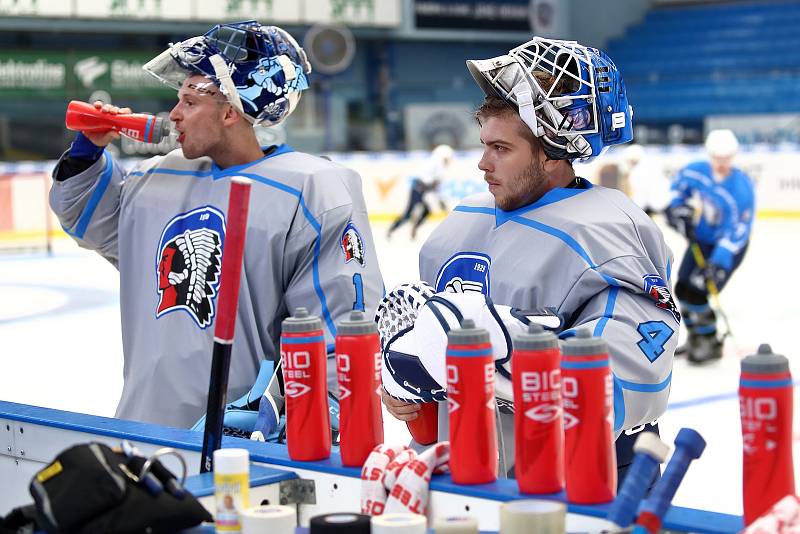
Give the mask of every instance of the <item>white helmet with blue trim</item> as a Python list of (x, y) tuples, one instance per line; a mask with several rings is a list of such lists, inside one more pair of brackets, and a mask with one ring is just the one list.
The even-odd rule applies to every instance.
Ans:
[(608, 146), (629, 142), (632, 138), (632, 109), (628, 102), (622, 77), (611, 59), (603, 51), (581, 45), (577, 42), (533, 37), (533, 39), (511, 50), (508, 54), (485, 60), (467, 60), (467, 67), (475, 80), (486, 95), (498, 96), (516, 107), (522, 120), (540, 141), (546, 154), (550, 159), (587, 161), (601, 154)]
[(287, 32), (276, 26), (263, 26), (254, 20), (217, 25), (202, 36), (193, 37), (171, 45), (168, 49), (144, 65), (145, 70), (169, 86), (179, 90), (186, 78), (196, 75), (202, 75), (218, 86), (230, 104), (252, 123), (270, 126), (280, 123), (294, 110), (299, 100), (301, 92), (309, 87), (307, 76), (312, 70), (304, 51)]

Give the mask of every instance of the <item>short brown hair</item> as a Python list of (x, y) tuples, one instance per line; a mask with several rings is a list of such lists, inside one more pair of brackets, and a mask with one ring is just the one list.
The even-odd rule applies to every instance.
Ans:
[[(492, 95), (487, 95), (482, 103), (477, 109), (474, 114), (475, 118), (479, 125), (482, 125), (483, 121), (492, 117), (501, 117), (512, 116), (519, 117), (517, 108), (513, 104), (502, 98)], [(519, 132), (531, 145), (532, 150), (536, 151), (539, 147), (539, 142), (527, 125), (520, 119)]]

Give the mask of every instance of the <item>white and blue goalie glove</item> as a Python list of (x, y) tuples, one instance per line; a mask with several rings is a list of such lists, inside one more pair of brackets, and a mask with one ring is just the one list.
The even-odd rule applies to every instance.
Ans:
[(477, 328), (483, 328), (489, 332), (496, 369), (496, 394), (499, 399), (513, 401), (511, 374), (512, 337), (527, 331), (528, 324), (535, 322), (551, 330), (559, 329), (560, 321), (557, 316), (544, 313), (525, 311), (502, 305), (494, 305), (489, 297), (477, 292), (454, 293), (448, 292), (436, 293), (427, 283), (419, 281), (399, 285), (386, 295), (379, 304), (375, 318), (380, 335), (383, 358), (382, 375), (383, 386), (387, 393), (398, 400), (414, 403), (446, 400), (446, 358), (447, 336), (450, 329), (459, 328), (462, 320), (468, 318), (473, 320)]

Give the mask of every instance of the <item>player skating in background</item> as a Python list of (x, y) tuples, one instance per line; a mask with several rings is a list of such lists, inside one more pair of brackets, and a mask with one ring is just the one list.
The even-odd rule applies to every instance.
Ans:
[[(601, 154), (608, 146), (628, 142), (632, 137), (631, 115), (621, 74), (604, 52), (571, 42), (536, 38), (495, 59), (468, 61), (468, 68), (487, 97), (476, 113), (484, 150), (479, 164), (490, 191), (464, 199), (426, 241), (420, 253), (420, 274), (438, 294), (457, 305), (460, 299), (454, 292), (476, 292), (490, 297), (494, 304), (520, 309), (517, 317), (537, 315), (563, 339), (575, 335), (576, 329), (586, 329), (608, 342), (614, 379), (614, 423), (621, 480), (633, 456), (633, 437), (623, 432), (654, 420), (666, 410), (674, 351), (677, 344), (679, 316), (670, 292), (671, 253), (655, 223), (621, 192), (597, 186), (575, 175), (571, 162), (589, 160)], [(420, 404), (408, 404), (415, 396), (395, 394), (395, 398), (384, 394), (384, 403), (394, 416), (407, 421), (416, 418)], [(404, 359), (406, 374), (398, 373), (390, 382), (424, 390), (429, 378)], [(506, 460), (513, 458), (513, 416), (500, 408)], [(496, 360), (499, 405), (504, 405), (500, 384), (509, 382), (510, 360)], [(401, 368), (400, 361), (393, 365), (392, 342), (384, 353), (387, 370)], [(424, 367), (434, 354), (415, 354)], [(397, 338), (415, 335), (415, 328)]]
[(623, 156), (626, 167), (625, 173), (628, 193), (632, 200), (650, 216), (663, 212), (669, 203), (669, 190), (670, 184), (662, 169), (647, 158), (643, 147), (638, 144), (631, 144), (623, 149)]
[(415, 239), (419, 228), (430, 214), (434, 203), (444, 211), (448, 208), (439, 194), (439, 188), (453, 160), (453, 149), (447, 145), (438, 145), (433, 150), (428, 159), (412, 179), (409, 201), (403, 214), (394, 221), (387, 232), (387, 238), (391, 238), (392, 233), (403, 224), (411, 219), (417, 209), (420, 211), (412, 222), (411, 239)]
[[(687, 238), (688, 246), (679, 270), (675, 290), (688, 332), (688, 341), (678, 349), (677, 354), (685, 354), (691, 363), (702, 363), (715, 360), (722, 356), (723, 339), (717, 334), (716, 315), (709, 303), (709, 294), (723, 289), (743, 259), (748, 245), (754, 217), (755, 201), (752, 181), (744, 172), (733, 166), (733, 160), (738, 150), (738, 141), (731, 130), (714, 130), (709, 133), (705, 145), (709, 159), (691, 163), (679, 171), (672, 183), (673, 197), (667, 210), (667, 223)], [(699, 214), (693, 205), (700, 205)]]
[[(205, 412), (215, 316), (230, 178), (238, 174), (253, 180), (228, 396), (232, 400), (251, 389), (263, 358), (277, 360), (281, 321), (301, 305), (322, 318), (331, 352), (336, 322), (357, 308), (372, 312), (382, 294), (382, 284), (359, 177), (354, 171), (283, 145), (260, 147), (253, 127), (277, 125), (291, 113), (308, 84), (309, 64), (304, 52), (284, 29), (251, 21), (216, 26), (205, 34), (173, 45), (144, 67), (149, 72), (178, 91), (178, 102), (169, 114), (178, 132), (181, 149), (145, 161), (126, 174), (105, 148), (118, 133), (79, 134), (54, 169), (50, 202), (62, 225), (80, 245), (97, 251), (119, 269), (124, 360), (124, 385), (116, 416), (183, 428), (195, 422)], [(329, 359), (330, 382), (336, 383), (334, 358)], [(131, 111), (105, 105), (103, 111), (115, 114)]]

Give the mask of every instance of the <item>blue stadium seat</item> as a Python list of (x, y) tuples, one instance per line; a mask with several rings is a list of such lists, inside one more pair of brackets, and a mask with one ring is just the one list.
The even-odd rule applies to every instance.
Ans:
[(691, 6), (672, 6), (656, 8), (647, 13), (641, 23), (628, 29), (624, 36), (609, 43), (608, 51), (623, 73), (638, 122), (665, 123), (700, 120), (708, 114), (738, 114), (800, 111), (800, 31), (800, 4), (797, 0), (751, 1), (716, 3)]

